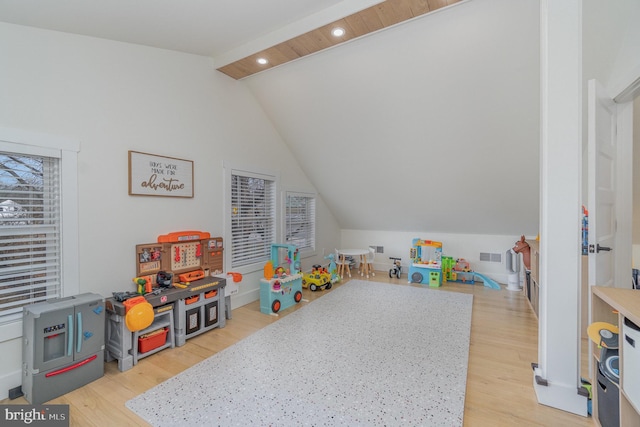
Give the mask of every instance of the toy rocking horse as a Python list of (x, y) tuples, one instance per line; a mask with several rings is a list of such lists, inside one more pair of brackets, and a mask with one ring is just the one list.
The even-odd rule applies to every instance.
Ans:
[(522, 253), (523, 257), (523, 262), (527, 270), (530, 270), (530, 248), (529, 244), (525, 241), (525, 237), (526, 236), (522, 235), (520, 240), (516, 242), (515, 246), (513, 248), (514, 253)]

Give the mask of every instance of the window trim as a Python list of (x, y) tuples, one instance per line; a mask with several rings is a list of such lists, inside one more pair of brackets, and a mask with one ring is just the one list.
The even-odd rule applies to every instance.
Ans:
[(281, 242), (286, 242), (286, 237), (287, 227), (286, 208), (287, 198), (289, 195), (312, 198), (314, 201), (314, 236), (313, 249), (300, 250), (300, 258), (308, 258), (317, 255), (317, 198), (318, 196), (316, 191), (308, 191), (291, 188), (284, 188), (282, 192), (282, 233), (280, 236)]
[(262, 271), (264, 267), (264, 263), (254, 263), (239, 267), (231, 267), (232, 258), (231, 254), (232, 248), (232, 242), (231, 203), (231, 192), (232, 175), (240, 175), (272, 180), (275, 186), (274, 191), (274, 207), (275, 211), (274, 228), (274, 239), (278, 240), (281, 235), (281, 209), (278, 202), (280, 190), (280, 178), (279, 173), (258, 168), (237, 166), (223, 161), (224, 179), (224, 211), (223, 213), (225, 246), (227, 255), (225, 257), (225, 271), (233, 271), (245, 274)]
[[(40, 155), (60, 158), (61, 212), (61, 296), (68, 296), (79, 294), (79, 235), (78, 222), (79, 218), (78, 175), (78, 167), (77, 160), (80, 144), (76, 141), (45, 134), (11, 128), (0, 127), (0, 150), (22, 154)], [(17, 338), (22, 337), (22, 319), (0, 325), (0, 343)]]

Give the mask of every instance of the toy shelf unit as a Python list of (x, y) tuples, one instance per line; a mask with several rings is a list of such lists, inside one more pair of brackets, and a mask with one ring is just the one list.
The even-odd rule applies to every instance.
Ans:
[(294, 245), (280, 244), (271, 244), (271, 259), (265, 264), (264, 271), (264, 276), (260, 281), (260, 309), (262, 313), (269, 314), (276, 314), (280, 311), (302, 301), (302, 281), (303, 275), (300, 270), (299, 254), (297, 249)]
[(173, 348), (175, 345), (174, 332), (173, 305), (171, 304), (165, 306), (154, 308), (154, 319), (151, 325), (143, 330), (134, 332), (132, 338), (132, 345), (131, 352), (133, 365), (136, 365), (139, 359), (156, 353), (166, 348)]
[[(140, 331), (131, 331), (127, 328), (125, 320), (126, 310), (124, 305), (108, 297), (106, 302), (105, 349), (105, 361), (110, 362), (114, 360), (118, 360), (118, 370), (123, 371), (130, 369), (138, 363), (139, 359), (152, 355), (166, 348), (173, 348), (175, 344), (173, 313), (174, 304), (169, 304), (153, 308), (154, 318), (152, 324)], [(162, 340), (156, 335), (158, 331), (162, 331)]]
[(429, 240), (424, 240), (416, 238), (412, 242), (412, 247), (410, 250), (410, 258), (411, 258), (408, 275), (409, 279), (409, 283), (427, 284), (432, 287), (437, 287), (442, 286), (443, 281), (442, 266), (442, 243)]
[[(598, 343), (590, 339), (591, 374), (593, 395), (592, 400), (592, 412), (595, 423), (603, 427), (616, 426), (640, 426), (640, 328), (640, 290), (592, 286), (591, 316), (595, 326), (602, 322), (620, 334), (600, 333), (602, 340)], [(609, 339), (613, 335), (613, 341), (605, 341), (605, 337)]]

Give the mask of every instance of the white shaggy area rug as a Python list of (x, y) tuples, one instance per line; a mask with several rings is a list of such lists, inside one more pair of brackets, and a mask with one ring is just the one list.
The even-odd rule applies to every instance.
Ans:
[(154, 426), (461, 426), (463, 422), (472, 304), (472, 295), (419, 287), (352, 280), (272, 324), (127, 402), (127, 407)]

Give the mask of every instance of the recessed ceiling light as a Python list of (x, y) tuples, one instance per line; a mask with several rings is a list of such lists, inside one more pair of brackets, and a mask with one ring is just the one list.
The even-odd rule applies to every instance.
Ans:
[(263, 65), (264, 65), (268, 64), (268, 60), (265, 58), (264, 58), (261, 57), (256, 60), (258, 64)]
[(344, 29), (340, 27), (333, 28), (331, 32), (334, 37), (340, 37), (344, 35), (345, 34), (345, 30)]

